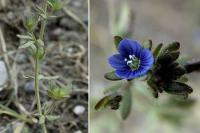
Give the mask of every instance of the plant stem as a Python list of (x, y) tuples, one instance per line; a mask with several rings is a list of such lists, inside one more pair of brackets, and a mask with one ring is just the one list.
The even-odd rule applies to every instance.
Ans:
[[(39, 64), (39, 60), (37, 56), (35, 59), (35, 95), (37, 103), (37, 109), (40, 116), (44, 115), (42, 113), (40, 98), (39, 89), (39, 77), (38, 79), (39, 75), (39, 67), (40, 69)], [(42, 125), (43, 131), (45, 133), (47, 133), (46, 127), (44, 122)]]
[[(47, 20), (46, 19), (42, 22), (41, 26), (39, 38), (42, 40), (44, 39), (44, 31), (45, 33), (46, 22)], [(44, 0), (44, 7), (45, 15), (47, 15), (47, 7), (48, 5), (47, 0)]]
[[(41, 107), (40, 97), (39, 90), (39, 77), (38, 79), (39, 75), (39, 68), (40, 70), (39, 63), (39, 59), (37, 55), (36, 54), (35, 61), (35, 95), (37, 103), (37, 109), (40, 116), (41, 117), (43, 115)], [(46, 21), (47, 21), (45, 18), (44, 22), (43, 20), (41, 25), (39, 38), (40, 40), (44, 40), (44, 34), (46, 25)], [(48, 5), (47, 0), (44, 0), (44, 3), (45, 15), (47, 15), (47, 7)], [(45, 122), (41, 124), (43, 132), (43, 133), (47, 133), (47, 131), (46, 127)]]
[(12, 112), (0, 110), (0, 114), (4, 114), (9, 115), (18, 119), (26, 122), (30, 124), (33, 124), (33, 121), (27, 118), (26, 116), (22, 115)]

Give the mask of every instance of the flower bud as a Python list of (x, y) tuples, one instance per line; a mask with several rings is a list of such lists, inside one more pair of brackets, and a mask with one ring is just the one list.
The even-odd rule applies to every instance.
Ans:
[(42, 46), (38, 46), (37, 55), (36, 55), (39, 60), (40, 60), (44, 57), (45, 53), (44, 47)]
[(37, 49), (35, 45), (30, 45), (32, 46), (28, 47), (28, 49), (32, 55), (32, 56), (36, 57), (35, 56), (37, 52)]
[(48, 90), (48, 96), (53, 99), (56, 100), (61, 100), (69, 96), (70, 92), (70, 88), (67, 87), (63, 88), (59, 87), (55, 86), (57, 87), (53, 87)]
[(59, 0), (48, 0), (49, 3), (53, 10), (58, 10), (62, 8), (63, 7), (63, 3)]
[(38, 22), (38, 17), (36, 15), (33, 15), (25, 17), (24, 24), (24, 25), (28, 31), (33, 31), (35, 28)]
[(36, 55), (39, 60), (41, 60), (44, 56), (45, 55), (44, 42), (40, 39), (39, 38), (36, 42), (37, 50), (37, 55)]

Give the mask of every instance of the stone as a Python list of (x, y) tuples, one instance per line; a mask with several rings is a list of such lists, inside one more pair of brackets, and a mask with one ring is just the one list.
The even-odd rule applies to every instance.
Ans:
[(85, 107), (81, 105), (78, 105), (74, 107), (73, 111), (76, 115), (80, 115), (84, 113), (85, 111)]
[(34, 93), (34, 80), (31, 80), (27, 82), (26, 83), (24, 87), (24, 90), (29, 93)]
[(82, 131), (80, 130), (76, 131), (73, 133), (82, 133)]
[(5, 85), (8, 80), (8, 74), (6, 66), (4, 62), (2, 61), (0, 61), (0, 92), (3, 88), (1, 88), (1, 87)]
[(20, 64), (25, 63), (26, 63), (28, 59), (27, 60), (27, 56), (23, 53), (19, 53), (21, 54), (17, 55), (16, 60), (16, 62)]

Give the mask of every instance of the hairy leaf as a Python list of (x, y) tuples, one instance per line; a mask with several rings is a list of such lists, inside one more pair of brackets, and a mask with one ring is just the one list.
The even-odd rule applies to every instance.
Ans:
[(163, 45), (161, 42), (159, 45), (158, 43), (158, 46), (154, 49), (153, 54), (154, 58), (157, 58)]
[(123, 38), (119, 36), (114, 36), (114, 43), (117, 49), (118, 49), (119, 44), (120, 42)]
[(27, 48), (31, 46), (32, 45), (34, 45), (34, 41), (29, 41), (24, 44), (18, 47), (21, 49), (24, 48)]
[(117, 77), (115, 73), (115, 71), (111, 71), (113, 72), (106, 73), (104, 76), (105, 79), (106, 77), (106, 79), (114, 81), (121, 80), (121, 78)]
[(108, 105), (110, 98), (110, 96), (106, 96), (102, 98), (95, 106), (95, 110), (99, 110), (98, 109), (106, 107)]
[(131, 89), (130, 88), (126, 88), (128, 89), (124, 90), (122, 102), (120, 108), (120, 112), (122, 119), (124, 119), (125, 120), (129, 115), (131, 111), (132, 105), (132, 96)]
[(168, 51), (172, 52), (173, 51), (177, 51), (180, 47), (180, 43), (178, 42), (174, 42), (170, 44), (162, 51), (164, 52), (168, 52)]
[(149, 41), (144, 41), (142, 44), (142, 46), (143, 48), (147, 48), (151, 50), (153, 43), (152, 45), (152, 40), (147, 40)]
[(182, 95), (184, 95), (189, 94), (193, 92), (193, 89), (189, 86), (186, 84), (178, 82), (170, 82), (172, 83), (167, 83), (169, 84), (165, 86), (164, 89), (165, 91), (171, 94)]

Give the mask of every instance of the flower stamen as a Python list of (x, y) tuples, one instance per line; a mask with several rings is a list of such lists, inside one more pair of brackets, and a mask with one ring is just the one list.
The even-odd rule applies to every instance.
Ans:
[(134, 55), (129, 55), (129, 59), (125, 58), (124, 60), (131, 69), (133, 71), (134, 71), (138, 69), (140, 65), (140, 60)]

